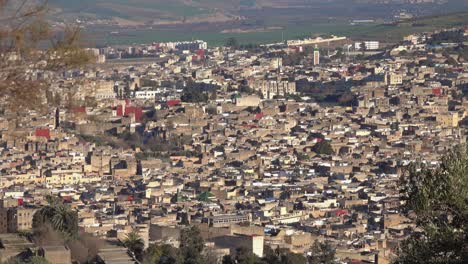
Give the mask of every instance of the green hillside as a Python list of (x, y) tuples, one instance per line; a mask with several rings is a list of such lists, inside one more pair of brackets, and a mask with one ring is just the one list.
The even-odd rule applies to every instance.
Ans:
[(61, 9), (60, 15), (64, 16), (79, 16), (82, 14), (92, 14), (99, 18), (110, 18), (114, 17), (127, 19), (142, 20), (161, 17), (163, 18), (173, 16), (184, 16), (188, 17), (198, 15), (210, 13), (214, 10), (203, 3), (208, 0), (193, 1), (193, 4), (188, 4), (181, 0), (173, 0), (169, 1), (161, 0), (134, 0), (130, 1), (124, 0), (82, 0), (78, 1), (62, 0), (50, 0), (50, 7)]

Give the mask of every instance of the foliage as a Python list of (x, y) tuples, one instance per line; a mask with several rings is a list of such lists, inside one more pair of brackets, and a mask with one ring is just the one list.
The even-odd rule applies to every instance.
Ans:
[(152, 244), (145, 250), (142, 263), (145, 264), (167, 264), (176, 263), (176, 261), (178, 253), (177, 249), (171, 246), (171, 245), (164, 244), (162, 245)]
[(123, 242), (124, 246), (130, 250), (135, 256), (138, 260), (142, 260), (143, 256), (144, 246), (144, 242), (143, 240), (134, 229), (133, 231), (129, 233)]
[(262, 259), (256, 255), (250, 250), (246, 248), (242, 247), (241, 247), (237, 249), (236, 248), (236, 253), (235, 262), (233, 263), (246, 264), (262, 264), (264, 263)]
[(405, 241), (400, 246), (395, 263), (468, 263), (468, 240), (467, 236), (468, 226), (468, 145), (457, 147), (441, 159), (440, 165), (434, 168), (429, 167), (421, 162), (410, 165), (401, 180), (401, 198), (405, 203), (402, 209), (403, 213), (413, 219), (422, 232), (415, 232)]
[(183, 95), (182, 93), (181, 100), (184, 102), (198, 103), (203, 102), (205, 103), (208, 102), (209, 97), (208, 93), (210, 92), (212, 93), (216, 91), (219, 87), (219, 86), (209, 84), (201, 83), (197, 83), (189, 81), (186, 86), (183, 90)]
[(204, 248), (204, 241), (202, 237), (199, 228), (195, 226), (184, 228), (181, 232), (179, 252), (179, 256), (181, 259), (181, 263), (188, 264), (199, 264), (204, 263), (204, 258), (203, 260), (202, 252)]
[(286, 99), (291, 100), (293, 100), (297, 102), (303, 102), (303, 100), (300, 95), (296, 94), (287, 94)]
[(439, 44), (445, 42), (462, 43), (464, 40), (463, 30), (457, 30), (455, 31), (442, 31), (438, 33), (432, 35), (431, 39), (428, 42), (429, 44), (434, 45)]
[(333, 264), (337, 263), (335, 259), (335, 250), (332, 245), (328, 242), (323, 243), (317, 240), (316, 240), (312, 246), (311, 249), (311, 255), (308, 256), (308, 263), (311, 264)]
[(177, 249), (169, 245), (155, 245), (157, 244), (150, 245), (143, 255), (143, 264), (167, 264), (171, 263), (184, 264), (203, 264), (209, 262), (211, 258), (205, 254), (204, 241), (198, 228), (199, 227), (191, 226), (181, 230), (179, 249)]
[(308, 259), (304, 256), (300, 254), (293, 253), (289, 251), (286, 249), (280, 249), (279, 247), (275, 250), (271, 249), (270, 247), (266, 247), (265, 251), (265, 255), (263, 259), (265, 263), (272, 264), (306, 264)]
[(298, 160), (301, 161), (306, 161), (310, 159), (309, 155), (306, 155), (308, 154), (302, 152), (298, 152), (296, 155)]
[[(91, 61), (92, 57), (89, 53), (81, 48), (79, 44), (80, 36), (79, 28), (69, 27), (63, 32), (59, 33), (53, 32), (47, 22), (43, 18), (47, 10), (47, 0), (41, 0), (36, 1), (30, 0), (18, 1), (4, 0), (0, 2), (0, 58), (0, 91), (3, 97), (2, 106), (14, 112), (26, 109), (43, 109), (44, 105), (45, 94), (49, 87), (47, 79), (34, 78), (33, 73), (37, 72), (58, 71), (81, 66)], [(41, 49), (44, 42), (51, 43), (46, 49)]]
[(76, 211), (72, 210), (69, 206), (58, 201), (53, 199), (49, 199), (49, 205), (42, 208), (34, 214), (33, 219), (33, 227), (35, 235), (40, 235), (41, 232), (47, 232), (47, 227), (51, 227), (54, 231), (58, 232), (63, 235), (67, 239), (73, 239), (77, 237), (79, 229), (78, 226), (78, 215)]
[(334, 151), (329, 141), (325, 140), (323, 140), (314, 145), (312, 149), (315, 153), (323, 155), (333, 155), (334, 153)]
[(228, 39), (227, 38), (226, 45), (226, 46), (231, 48), (236, 49), (239, 47), (239, 44), (236, 38), (232, 37)]
[(31, 256), (25, 260), (15, 259), (14, 259), (11, 260), (5, 263), (9, 264), (49, 264), (49, 263), (44, 257), (38, 256)]

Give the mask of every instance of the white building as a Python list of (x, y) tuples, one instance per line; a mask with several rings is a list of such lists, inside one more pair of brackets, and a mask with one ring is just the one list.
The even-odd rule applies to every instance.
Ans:
[(362, 48), (362, 44), (364, 43), (366, 51), (367, 50), (378, 50), (379, 48), (379, 41), (363, 41), (361, 42), (356, 42), (355, 45), (355, 50), (361, 50)]
[(252, 88), (257, 91), (260, 91), (265, 99), (272, 99), (276, 96), (285, 96), (289, 94), (296, 94), (296, 85), (295, 81), (291, 81), (286, 78), (282, 78), (280, 79), (260, 80), (254, 81), (251, 85)]
[(136, 91), (135, 94), (135, 98), (138, 99), (146, 100), (155, 99), (155, 98), (158, 93), (157, 91), (147, 90), (143, 91)]

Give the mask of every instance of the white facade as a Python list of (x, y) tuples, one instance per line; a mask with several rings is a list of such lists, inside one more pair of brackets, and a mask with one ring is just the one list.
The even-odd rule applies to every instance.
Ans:
[(284, 80), (277, 80), (273, 79), (271, 80), (259, 80), (254, 82), (252, 86), (254, 90), (259, 91), (261, 92), (264, 98), (268, 99), (272, 99), (276, 96), (285, 96), (288, 94), (295, 94), (296, 92), (296, 84), (294, 81)]
[(366, 50), (378, 50), (379, 48), (379, 41), (363, 41), (361, 42), (356, 42), (355, 45), (355, 50), (361, 50), (362, 46), (362, 43), (366, 44), (365, 45)]
[(155, 99), (155, 98), (158, 93), (157, 91), (138, 91), (136, 92), (135, 93), (135, 98), (138, 99), (142, 99), (146, 100), (151, 99)]

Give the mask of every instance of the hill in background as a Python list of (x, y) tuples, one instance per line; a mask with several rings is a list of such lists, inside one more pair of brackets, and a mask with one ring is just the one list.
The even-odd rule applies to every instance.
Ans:
[[(292, 39), (324, 34), (335, 34), (370, 39), (376, 38), (394, 40), (405, 34), (447, 26), (468, 24), (467, 18), (459, 15), (441, 18), (431, 17), (420, 23), (411, 22), (400, 24), (394, 22), (397, 15), (404, 12), (416, 17), (442, 15), (461, 10), (468, 10), (468, 0), (427, 0), (423, 3), (409, 0), (238, 0), (84, 0), (77, 1), (63, 0), (49, 0), (52, 17), (59, 25), (63, 22), (74, 22), (79, 21), (89, 37), (91, 45), (123, 44), (198, 39), (204, 39), (211, 45), (222, 45), (228, 38), (235, 37), (242, 43), (266, 43), (277, 42), (283, 39)], [(352, 20), (364, 20), (372, 22), (352, 26)]]

